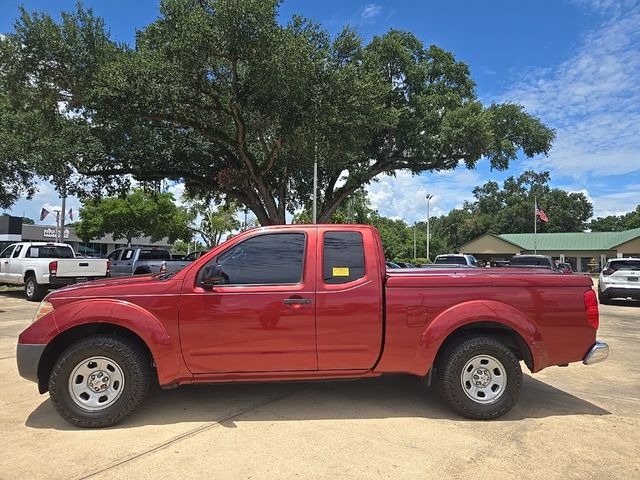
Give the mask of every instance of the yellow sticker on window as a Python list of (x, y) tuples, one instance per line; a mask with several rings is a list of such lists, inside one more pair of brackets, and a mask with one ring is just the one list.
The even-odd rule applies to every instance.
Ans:
[(348, 277), (349, 275), (349, 268), (347, 267), (333, 267), (332, 272), (332, 276), (335, 277)]

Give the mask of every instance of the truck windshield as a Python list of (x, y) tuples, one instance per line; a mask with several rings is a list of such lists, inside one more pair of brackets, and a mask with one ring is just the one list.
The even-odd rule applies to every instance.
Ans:
[(48, 245), (44, 246), (30, 246), (25, 257), (30, 258), (74, 258), (74, 254), (72, 249), (68, 246), (63, 246)]

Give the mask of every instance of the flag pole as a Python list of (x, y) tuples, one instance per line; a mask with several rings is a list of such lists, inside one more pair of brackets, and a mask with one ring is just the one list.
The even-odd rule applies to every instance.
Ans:
[(534, 254), (537, 254), (537, 209), (538, 211), (537, 202), (537, 196), (534, 196)]

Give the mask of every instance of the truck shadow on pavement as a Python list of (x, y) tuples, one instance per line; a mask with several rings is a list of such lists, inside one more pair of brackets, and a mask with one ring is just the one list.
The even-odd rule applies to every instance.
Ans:
[[(191, 385), (165, 391), (153, 388), (143, 405), (126, 420), (110, 429), (122, 429), (153, 425), (173, 425), (181, 423), (215, 423), (228, 428), (235, 428), (235, 423), (245, 421), (266, 421), (273, 422), (310, 420), (416, 418), (443, 420), (470, 421), (455, 414), (442, 402), (434, 388), (427, 388), (415, 377), (399, 375), (357, 381), (231, 385)], [(496, 421), (514, 421), (533, 418), (576, 415), (609, 415), (610, 412), (580, 398), (525, 375), (520, 400), (511, 412)], [(30, 414), (26, 421), (26, 426), (39, 429), (80, 430), (65, 422), (55, 411), (48, 398)]]

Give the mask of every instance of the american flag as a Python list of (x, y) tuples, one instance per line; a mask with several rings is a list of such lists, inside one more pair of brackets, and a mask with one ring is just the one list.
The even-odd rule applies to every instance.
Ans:
[(539, 209), (536, 202), (535, 208), (536, 214), (536, 215), (540, 220), (544, 222), (548, 222), (549, 220), (545, 212), (541, 209)]

